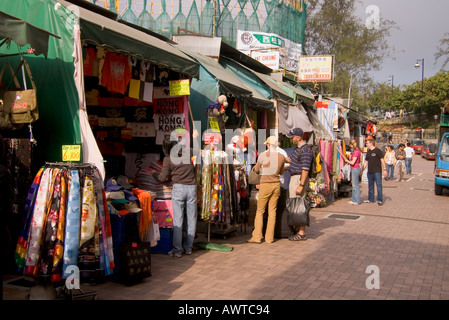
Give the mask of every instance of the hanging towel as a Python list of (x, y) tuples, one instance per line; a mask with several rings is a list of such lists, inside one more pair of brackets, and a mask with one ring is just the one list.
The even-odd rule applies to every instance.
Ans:
[(141, 241), (145, 242), (145, 240), (153, 222), (152, 221), (152, 197), (150, 193), (144, 190), (135, 188), (131, 191), (136, 195), (139, 200), (140, 208), (143, 210), (140, 212), (139, 225), (139, 237)]
[(70, 276), (71, 272), (65, 272), (69, 266), (77, 266), (78, 262), (80, 232), (81, 205), (79, 173), (78, 170), (71, 170), (69, 178), (69, 192), (67, 210), (66, 220), (65, 241), (63, 259), (62, 278), (64, 279)]

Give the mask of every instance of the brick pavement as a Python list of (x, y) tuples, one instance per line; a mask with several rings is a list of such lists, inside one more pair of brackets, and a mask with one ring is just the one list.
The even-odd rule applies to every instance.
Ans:
[[(82, 286), (85, 291), (96, 291), (98, 300), (316, 300), (449, 300), (449, 272), (446, 267), (449, 263), (449, 194), (446, 190), (443, 196), (434, 196), (433, 175), (434, 162), (425, 160), (416, 154), (413, 160), (413, 174), (404, 182), (384, 181), (384, 205), (366, 204), (355, 206), (348, 204), (349, 198), (340, 198), (324, 208), (314, 208), (311, 212), (311, 224), (307, 231), (309, 240), (300, 242), (292, 242), (287, 239), (281, 239), (271, 244), (247, 244), (246, 240), (250, 238), (250, 230), (235, 233), (226, 239), (211, 238), (211, 242), (227, 244), (235, 248), (230, 252), (195, 250), (191, 256), (184, 256), (180, 259), (161, 254), (152, 254), (152, 277), (145, 279), (143, 283), (129, 287), (109, 281), (95, 286)], [(25, 299), (26, 291), (3, 282), (3, 300)], [(379, 289), (367, 289), (366, 282), (371, 273), (366, 273), (366, 268), (371, 265), (378, 266), (380, 276)], [(328, 218), (330, 214), (355, 214), (361, 217), (356, 220)], [(367, 199), (367, 184), (362, 182), (362, 200)], [(204, 234), (198, 240), (205, 241)]]

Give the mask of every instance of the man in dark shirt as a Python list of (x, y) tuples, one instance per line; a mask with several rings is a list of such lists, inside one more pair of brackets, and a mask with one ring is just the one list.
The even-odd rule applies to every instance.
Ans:
[[(289, 170), (291, 176), (289, 186), (289, 198), (304, 197), (308, 186), (308, 175), (313, 159), (313, 153), (311, 148), (307, 145), (304, 139), (304, 131), (300, 128), (293, 128), (286, 136), (291, 139), (293, 144), (297, 146), (294, 150), (291, 156), (291, 161)], [(306, 240), (307, 238), (305, 233), (306, 225), (302, 225), (298, 226), (294, 226), (296, 234), (290, 237), (289, 240), (294, 241)]]
[(366, 144), (368, 149), (362, 169), (360, 175), (362, 175), (367, 166), (368, 168), (367, 176), (368, 180), (368, 200), (363, 201), (366, 203), (374, 203), (374, 183), (376, 183), (377, 191), (377, 199), (378, 205), (383, 205), (382, 176), (387, 176), (386, 166), (383, 153), (380, 149), (375, 146), (375, 141), (372, 139), (367, 139)]
[[(175, 141), (165, 142), (164, 151), (165, 155), (162, 169), (159, 175), (154, 175), (154, 177), (161, 182), (172, 180), (173, 184), (172, 194), (173, 214), (173, 248), (169, 253), (169, 255), (180, 258), (183, 252), (189, 255), (192, 253), (193, 243), (196, 231), (197, 211), (197, 192), (194, 166), (192, 158), (195, 157), (194, 150), (189, 149)], [(185, 241), (183, 242), (184, 211), (185, 211), (187, 220), (187, 235)], [(196, 142), (194, 135), (194, 147)]]

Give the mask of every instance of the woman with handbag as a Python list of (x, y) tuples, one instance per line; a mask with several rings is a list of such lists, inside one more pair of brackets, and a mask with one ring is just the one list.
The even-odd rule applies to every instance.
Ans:
[(261, 243), (263, 237), (262, 233), (263, 229), (263, 216), (267, 206), (268, 206), (268, 218), (265, 236), (265, 243), (274, 243), (274, 234), (276, 219), (277, 204), (280, 193), (280, 176), (284, 170), (284, 165), (290, 160), (282, 154), (276, 151), (278, 144), (278, 139), (274, 136), (270, 136), (265, 143), (269, 149), (260, 155), (254, 168), (252, 169), (257, 173), (261, 173), (256, 214), (252, 236), (247, 242), (250, 243)]
[(287, 239), (294, 241), (308, 240), (305, 232), (309, 222), (308, 218), (310, 206), (309, 201), (305, 198), (308, 184), (308, 175), (313, 159), (313, 153), (311, 148), (304, 139), (304, 131), (300, 128), (293, 128), (286, 136), (291, 139), (293, 144), (297, 146), (294, 150), (291, 156), (291, 162), (289, 170), (291, 175), (289, 187), (289, 198), (287, 202), (288, 217), (287, 221), (294, 234)]

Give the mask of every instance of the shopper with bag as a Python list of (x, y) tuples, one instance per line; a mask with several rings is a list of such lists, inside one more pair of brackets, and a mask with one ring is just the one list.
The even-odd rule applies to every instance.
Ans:
[(306, 196), (309, 181), (308, 176), (313, 159), (313, 153), (311, 148), (304, 139), (304, 131), (300, 128), (294, 128), (287, 133), (287, 137), (291, 139), (292, 143), (296, 145), (296, 147), (291, 156), (291, 162), (289, 170), (291, 175), (289, 187), (289, 199), (287, 200), (288, 220), (287, 218), (288, 223), (295, 235), (290, 236), (288, 239), (292, 241), (299, 241), (307, 239), (306, 232), (306, 226), (309, 226), (309, 217), (310, 203)]
[(261, 173), (256, 214), (252, 236), (247, 242), (250, 243), (261, 243), (263, 236), (263, 218), (267, 205), (268, 207), (268, 220), (264, 238), (266, 243), (274, 243), (274, 234), (276, 219), (277, 204), (280, 193), (280, 175), (282, 175), (284, 170), (284, 166), (289, 160), (282, 154), (276, 151), (278, 144), (278, 139), (274, 136), (270, 136), (265, 143), (269, 149), (265, 152), (261, 153), (254, 168), (253, 169), (256, 174)]

